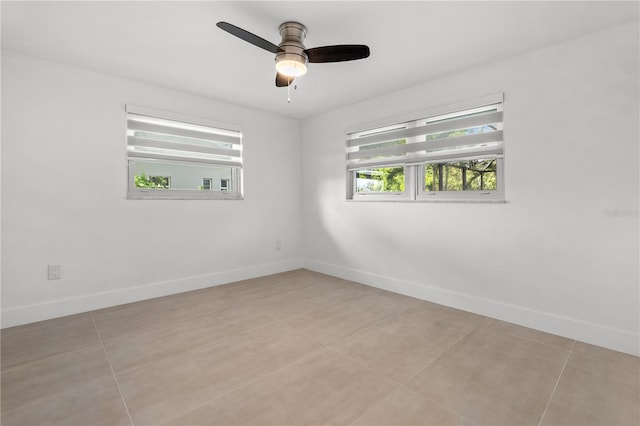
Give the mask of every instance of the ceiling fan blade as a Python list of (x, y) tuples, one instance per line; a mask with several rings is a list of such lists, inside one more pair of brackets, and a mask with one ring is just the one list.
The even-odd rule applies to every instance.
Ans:
[(285, 75), (278, 73), (276, 75), (276, 87), (286, 87), (290, 85), (293, 81), (294, 77), (285, 76)]
[(370, 53), (369, 47), (365, 45), (335, 45), (331, 46), (325, 46), (307, 49), (305, 51), (309, 63), (317, 63), (338, 62), (362, 59), (369, 57)]
[(219, 22), (215, 25), (221, 29), (235, 36), (256, 46), (268, 51), (272, 53), (279, 53), (282, 49), (276, 45), (258, 36), (243, 29), (226, 22)]

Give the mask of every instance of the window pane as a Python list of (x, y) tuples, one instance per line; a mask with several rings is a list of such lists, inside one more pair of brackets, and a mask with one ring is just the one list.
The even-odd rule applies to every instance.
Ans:
[(425, 165), (424, 174), (425, 178), (424, 187), (424, 191), (484, 191), (497, 189), (496, 158), (490, 159), (474, 160), (440, 163), (431, 163)]
[(211, 187), (211, 182), (220, 182), (225, 179), (228, 183), (228, 187), (224, 190), (230, 190), (233, 183), (233, 171), (232, 167), (217, 166), (189, 165), (177, 163), (155, 161), (135, 160), (135, 186), (138, 188), (156, 188), (172, 190), (221, 190), (222, 188)]
[(375, 168), (367, 170), (360, 170), (355, 172), (356, 182), (356, 192), (360, 193), (375, 192), (403, 192), (405, 188), (405, 184), (404, 167), (388, 167), (386, 168)]

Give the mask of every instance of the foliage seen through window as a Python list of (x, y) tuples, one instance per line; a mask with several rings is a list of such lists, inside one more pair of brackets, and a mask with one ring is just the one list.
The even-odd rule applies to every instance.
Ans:
[(146, 188), (169, 189), (170, 187), (170, 177), (164, 176), (147, 176), (144, 172), (139, 175), (135, 175), (135, 186), (138, 188)]

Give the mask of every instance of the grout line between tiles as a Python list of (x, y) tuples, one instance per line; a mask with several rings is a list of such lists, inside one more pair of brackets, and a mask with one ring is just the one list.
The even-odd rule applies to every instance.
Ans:
[[(378, 325), (387, 321), (395, 317), (399, 316), (408, 312), (416, 308), (412, 307), (403, 310), (389, 315), (365, 327), (348, 334), (341, 338), (340, 339), (341, 342), (347, 341), (349, 339), (361, 333), (363, 333)], [(337, 342), (332, 340), (331, 344), (335, 344)], [(328, 346), (332, 347), (329, 344)]]
[[(221, 399), (225, 397), (257, 382), (265, 379), (286, 369), (294, 366), (323, 351), (330, 351), (336, 353), (339, 357), (344, 355), (329, 345), (301, 336), (305, 340), (312, 342), (322, 347), (313, 351), (299, 359), (283, 366), (273, 371), (255, 379), (236, 388), (231, 389), (227, 392), (203, 403), (186, 412), (173, 417), (162, 422), (160, 426), (164, 425), (180, 416), (196, 410), (213, 402)], [(277, 323), (300, 333), (298, 329), (278, 318), (259, 308), (258, 306), (252, 305), (253, 308), (274, 319), (270, 324)], [(363, 364), (356, 360), (349, 357), (345, 356), (363, 367), (388, 379), (388, 377), (370, 367)], [(393, 379), (389, 379), (393, 382), (398, 384), (389, 394), (399, 388), (403, 384)], [(383, 321), (395, 315), (399, 315), (401, 313), (393, 314), (379, 322)]]
[(405, 386), (405, 388), (411, 390), (409, 391), (415, 392), (422, 396), (428, 401), (441, 408), (453, 413), (458, 416), (462, 419), (469, 425), (477, 425), (479, 424), (467, 417), (455, 410), (454, 410), (450, 407), (446, 406), (441, 403), (423, 395)]
[(564, 352), (571, 352), (573, 347), (575, 344), (575, 340), (572, 341), (572, 343), (571, 348), (567, 349), (561, 348), (561, 347), (542, 342), (541, 342), (537, 340), (525, 337), (512, 333), (508, 332), (504, 332), (506, 335), (538, 344), (551, 348), (563, 351)]
[(547, 412), (552, 400), (555, 394), (560, 381), (563, 375), (565, 369), (568, 363), (570, 357), (573, 351), (575, 344), (575, 339), (573, 343), (567, 354), (565, 361), (552, 391), (550, 395), (544, 410), (538, 423), (538, 426), (541, 425)]
[[(193, 354), (207, 350), (213, 346), (218, 345), (222, 345), (226, 343), (233, 343), (237, 339), (242, 337), (243, 335), (252, 333), (277, 323), (278, 321), (274, 319), (273, 321), (266, 322), (252, 328), (238, 332), (228, 337), (221, 337), (220, 340), (210, 342), (203, 345), (187, 349), (183, 352)], [(122, 369), (118, 374), (129, 374), (137, 370), (145, 368), (144, 364), (136, 366)], [(177, 354), (173, 353), (171, 354), (167, 354), (156, 358), (156, 360), (163, 360), (174, 356)]]
[(372, 367), (367, 365), (345, 353), (343, 353), (337, 349), (329, 345), (328, 345), (326, 350), (330, 350), (338, 356), (345, 358), (374, 373), (383, 377), (388, 380), (397, 386), (392, 387), (388, 393), (382, 398), (378, 401), (374, 403), (364, 411), (356, 418), (349, 424), (351, 425), (355, 423), (366, 414), (380, 404), (390, 397), (393, 393), (399, 389), (404, 386), (402, 382), (388, 376)]
[(466, 422), (465, 424), (470, 426), (472, 425), (476, 425), (476, 423), (463, 415), (452, 409), (419, 393), (414, 390), (409, 388), (403, 384), (401, 384), (395, 388), (386, 396), (368, 409), (364, 412), (358, 417), (349, 424), (352, 425), (356, 423), (363, 417), (375, 408), (377, 404), (381, 404), (386, 400), (390, 398), (391, 395), (399, 389), (403, 388), (409, 391), (417, 394), (421, 397), (435, 405), (441, 408), (458, 416)]
[(374, 409), (380, 404), (384, 402), (396, 391), (404, 385), (401, 384), (396, 387), (392, 389), (389, 393), (380, 400), (373, 404), (369, 407), (349, 424), (350, 425), (354, 425), (352, 424), (356, 423), (367, 414)]
[(403, 381), (399, 381), (376, 369), (363, 363), (347, 354), (342, 352), (338, 349), (330, 345), (327, 345), (328, 348), (340, 356), (342, 356), (373, 372), (386, 378), (392, 382), (398, 384), (383, 398), (364, 412), (350, 424), (353, 424), (374, 408), (376, 404), (380, 404), (390, 397), (394, 392), (403, 387), (413, 392), (417, 393), (430, 402), (444, 409), (457, 415), (471, 425), (475, 423), (460, 413), (438, 402), (433, 400), (406, 386), (406, 384), (423, 371), (434, 362), (446, 354), (450, 349), (456, 345), (471, 333), (479, 327), (476, 324), (474, 327), (445, 349), (442, 354), (427, 364), (407, 379)]
[[(282, 324), (300, 331), (298, 328), (286, 322), (299, 318), (310, 318), (310, 314), (326, 308), (321, 308), (309, 311), (303, 314), (291, 316), (286, 318), (280, 318), (273, 314), (262, 309), (258, 306), (252, 304), (253, 307), (273, 319)], [(361, 329), (359, 329), (341, 338), (341, 340), (345, 340), (355, 335), (365, 331), (376, 325), (377, 325), (394, 317), (419, 308), (415, 307), (411, 307), (399, 312), (391, 314)], [(330, 344), (326, 344), (314, 339), (307, 339), (324, 346), (330, 347)], [(353, 295), (355, 296), (345, 298), (344, 300), (350, 300), (359, 296)]]
[[(479, 328), (479, 324), (476, 324), (466, 333), (457, 340), (450, 345), (437, 357), (423, 367), (418, 370), (418, 371), (403, 382), (403, 385), (405, 385), (415, 378), (425, 370), (431, 365), (440, 359), (448, 353), (451, 349), (457, 345), (468, 336), (473, 332)], [(449, 409), (450, 411), (454, 410)]]
[[(257, 308), (249, 304), (242, 304), (270, 318), (271, 320), (249, 328), (245, 330), (239, 331), (227, 337), (221, 337), (217, 340), (198, 346), (187, 349), (184, 351), (187, 352), (196, 353), (207, 349), (215, 345), (220, 345), (225, 343), (232, 342), (242, 336), (251, 333), (279, 322), (279, 320), (269, 315)], [(204, 314), (196, 317), (181, 319), (177, 320), (177, 322), (190, 321), (198, 318), (217, 313), (233, 309), (237, 306), (233, 306), (219, 311)], [(144, 368), (144, 364), (121, 369), (118, 374), (128, 374), (141, 368)], [(132, 337), (120, 338), (117, 337), (112, 340), (115, 344), (127, 343), (127, 341), (132, 339)], [(171, 353), (160, 356), (158, 359), (163, 359), (171, 357), (175, 355), (175, 353)], [(151, 326), (144, 328), (143, 332), (154, 328)], [(98, 333), (101, 342), (106, 350), (103, 341)], [(175, 332), (170, 335), (176, 335), (180, 332)], [(97, 330), (97, 326), (94, 320), (94, 325)]]
[[(266, 315), (282, 322), (304, 317), (309, 318), (309, 315), (318, 311), (329, 308), (327, 306), (315, 307), (301, 314), (290, 315), (283, 317), (266, 310), (257, 305), (258, 302), (274, 297), (279, 296), (296, 291), (308, 289), (315, 286), (312, 284), (305, 287), (301, 287), (300, 289), (296, 289), (289, 292), (280, 293), (263, 298), (253, 300), (249, 302), (251, 306), (260, 311)], [(341, 301), (347, 301), (359, 297), (359, 295), (355, 294), (353, 295), (348, 295), (342, 298)], [(339, 287), (335, 288), (327, 288), (324, 290), (339, 292), (345, 289), (344, 287)], [(314, 298), (317, 296), (312, 296), (310, 297)]]
[(293, 361), (266, 374), (235, 388), (231, 389), (227, 392), (222, 394), (203, 403), (189, 410), (164, 421), (158, 425), (160, 426), (164, 425), (180, 416), (190, 413), (213, 402), (224, 398), (229, 395), (241, 390), (255, 383), (265, 379), (279, 372), (302, 362), (320, 352), (327, 350), (329, 348), (321, 347), (296, 360)]
[(446, 406), (439, 402), (433, 400), (427, 396), (407, 386), (407, 383), (411, 382), (413, 379), (419, 375), (431, 365), (446, 355), (447, 355), (450, 350), (457, 345), (462, 341), (468, 336), (479, 328), (481, 324), (476, 324), (465, 334), (456, 341), (450, 345), (437, 357), (420, 369), (414, 374), (404, 381), (400, 386), (406, 388), (413, 392), (417, 393), (432, 403), (442, 408), (459, 416), (463, 419), (470, 424), (474, 425), (476, 423), (459, 412), (451, 407)]
[(378, 375), (382, 376), (387, 379), (399, 385), (392, 389), (395, 390), (404, 384), (402, 382), (383, 373), (370, 366), (367, 365), (345, 353), (342, 352), (335, 348), (331, 346), (327, 346), (327, 349), (333, 352), (337, 355), (345, 358)]
[(52, 356), (57, 356), (65, 353), (74, 351), (88, 347), (97, 343), (95, 340), (91, 342), (85, 343), (75, 346), (69, 347), (48, 353), (40, 355), (35, 357), (13, 362), (6, 365), (2, 364), (0, 367), (0, 374), (5, 372), (13, 368), (18, 367), (27, 363), (33, 362), (37, 362)]
[[(428, 367), (447, 353), (452, 348), (465, 338), (471, 333), (479, 327), (479, 325), (474, 325), (469, 331), (445, 348), (441, 354), (421, 368), (416, 373), (412, 375), (404, 381), (400, 381), (380, 371), (378, 371), (372, 367), (364, 364), (358, 360), (352, 357), (347, 353), (340, 350), (341, 348), (332, 346), (339, 342), (332, 342), (332, 344), (324, 345), (340, 355), (348, 358), (362, 366), (393, 381), (398, 383), (402, 386), (404, 386)], [(361, 330), (359, 330), (347, 336), (339, 341), (341, 343), (353, 337), (358, 334), (367, 330), (374, 326), (383, 322), (391, 318), (413, 310), (414, 308), (408, 308), (408, 310), (395, 314), (390, 315), (390, 316), (371, 325)], [(422, 308), (415, 308), (415, 310)]]
[[(314, 285), (313, 283), (306, 283), (302, 282), (304, 283), (298, 284), (301, 287), (294, 287), (289, 289), (289, 288), (276, 292), (272, 294), (263, 295), (254, 299), (246, 300), (237, 300), (238, 302), (247, 303), (251, 303), (271, 297), (283, 294), (300, 289), (310, 287)], [(234, 300), (234, 296), (233, 292), (228, 292), (227, 290), (226, 295)], [(278, 283), (278, 281), (274, 279), (273, 283)], [(269, 285), (264, 283), (261, 285)], [(252, 285), (256, 285), (253, 282)], [(224, 289), (221, 290), (224, 292)], [(229, 283), (232, 284), (234, 283)]]
[(92, 314), (91, 318), (102, 348), (106, 358), (115, 383), (117, 389), (122, 401), (124, 407), (130, 422), (131, 426), (134, 426), (134, 424), (123, 394), (120, 387), (115, 373), (109, 356), (107, 352), (106, 348), (102, 340), (101, 336), (94, 319)]

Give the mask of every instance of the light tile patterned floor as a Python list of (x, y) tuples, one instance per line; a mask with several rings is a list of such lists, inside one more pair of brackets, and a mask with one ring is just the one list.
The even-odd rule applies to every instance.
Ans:
[(1, 425), (280, 425), (640, 425), (639, 358), (304, 270), (299, 270), (221, 286), (2, 330)]

